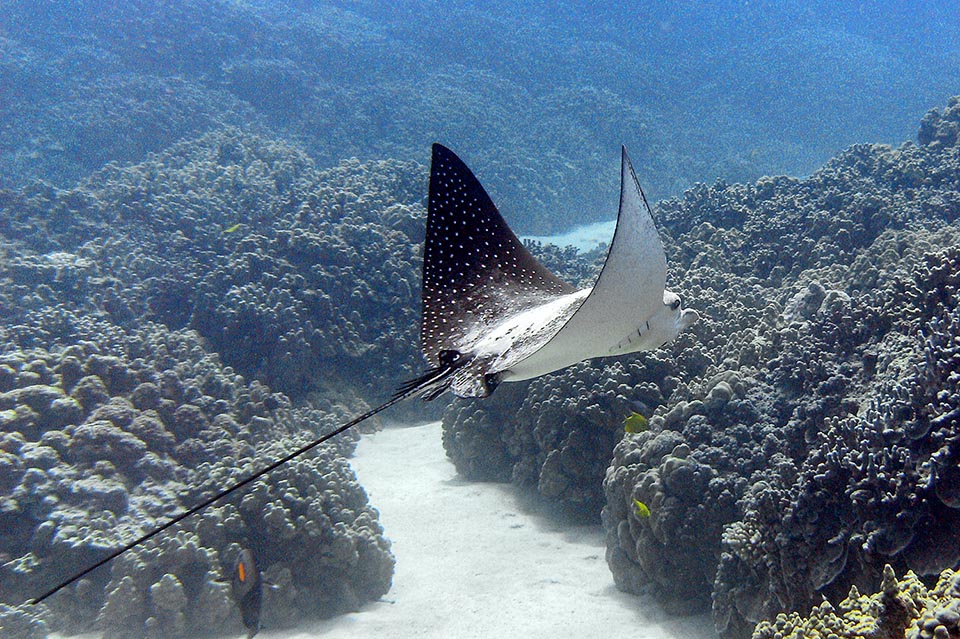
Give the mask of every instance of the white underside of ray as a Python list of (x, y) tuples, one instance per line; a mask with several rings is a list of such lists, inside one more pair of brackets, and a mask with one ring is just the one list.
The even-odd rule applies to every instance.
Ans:
[(510, 316), (491, 326), (478, 327), (466, 336), (465, 343), (470, 344), (470, 349), (479, 359), (488, 362), (488, 370), (499, 372), (533, 355), (561, 329), (568, 318), (574, 314), (592, 289), (588, 288), (569, 294), (557, 296), (546, 302)]
[[(502, 370), (504, 381), (528, 379), (561, 369), (586, 359), (655, 348), (663, 342), (645, 334), (650, 328), (650, 320), (664, 308), (664, 291), (666, 276), (666, 258), (659, 235), (627, 154), (623, 149), (620, 205), (617, 223), (605, 263), (594, 287), (563, 296), (505, 320), (476, 345), (480, 351), (502, 353), (505, 370), (493, 364), (492, 371)], [(526, 332), (529, 346), (510, 352), (509, 343)]]

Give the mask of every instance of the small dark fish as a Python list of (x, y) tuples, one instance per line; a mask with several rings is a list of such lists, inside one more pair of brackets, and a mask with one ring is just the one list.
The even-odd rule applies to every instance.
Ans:
[(238, 556), (233, 569), (232, 578), (232, 591), (233, 597), (241, 612), (244, 624), (248, 631), (247, 639), (252, 639), (260, 629), (260, 619), (263, 591), (263, 582), (261, 574), (256, 564), (252, 551), (248, 549), (243, 549)]
[(639, 413), (643, 415), (649, 415), (653, 412), (648, 405), (643, 402), (639, 400), (633, 399), (629, 399), (628, 402), (632, 408), (634, 412)]

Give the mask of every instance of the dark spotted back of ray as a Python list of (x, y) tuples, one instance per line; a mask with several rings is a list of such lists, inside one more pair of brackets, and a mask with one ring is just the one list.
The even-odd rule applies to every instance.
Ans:
[(440, 365), (439, 354), (444, 351), (458, 350), (462, 337), (478, 324), (488, 322), (507, 313), (515, 313), (542, 301), (546, 296), (573, 292), (573, 287), (559, 279), (536, 261), (510, 229), (487, 193), (469, 168), (450, 150), (439, 144), (433, 144), (426, 236), (424, 250), (422, 298), (421, 343), (424, 355), (433, 366)]

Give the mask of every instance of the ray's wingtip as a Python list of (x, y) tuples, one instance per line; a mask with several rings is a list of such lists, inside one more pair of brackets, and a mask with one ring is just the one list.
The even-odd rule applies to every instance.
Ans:
[(452, 155), (453, 153), (448, 147), (438, 142), (433, 142), (431, 146), (432, 154), (435, 157), (439, 155)]
[[(447, 165), (453, 167), (458, 171), (462, 171), (467, 169), (457, 154), (448, 147), (438, 142), (433, 142), (431, 149), (431, 164), (433, 168), (443, 165)], [(462, 164), (463, 168), (458, 168)]]

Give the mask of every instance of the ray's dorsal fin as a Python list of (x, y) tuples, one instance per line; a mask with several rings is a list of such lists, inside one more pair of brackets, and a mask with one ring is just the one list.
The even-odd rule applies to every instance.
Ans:
[(488, 325), (506, 312), (514, 313), (552, 296), (573, 292), (574, 288), (558, 278), (535, 260), (510, 229), (487, 193), (468, 167), (450, 150), (439, 144), (433, 144), (422, 284), (421, 346), (425, 357), (434, 366), (440, 365), (440, 352), (457, 350), (465, 335), (479, 325)]

